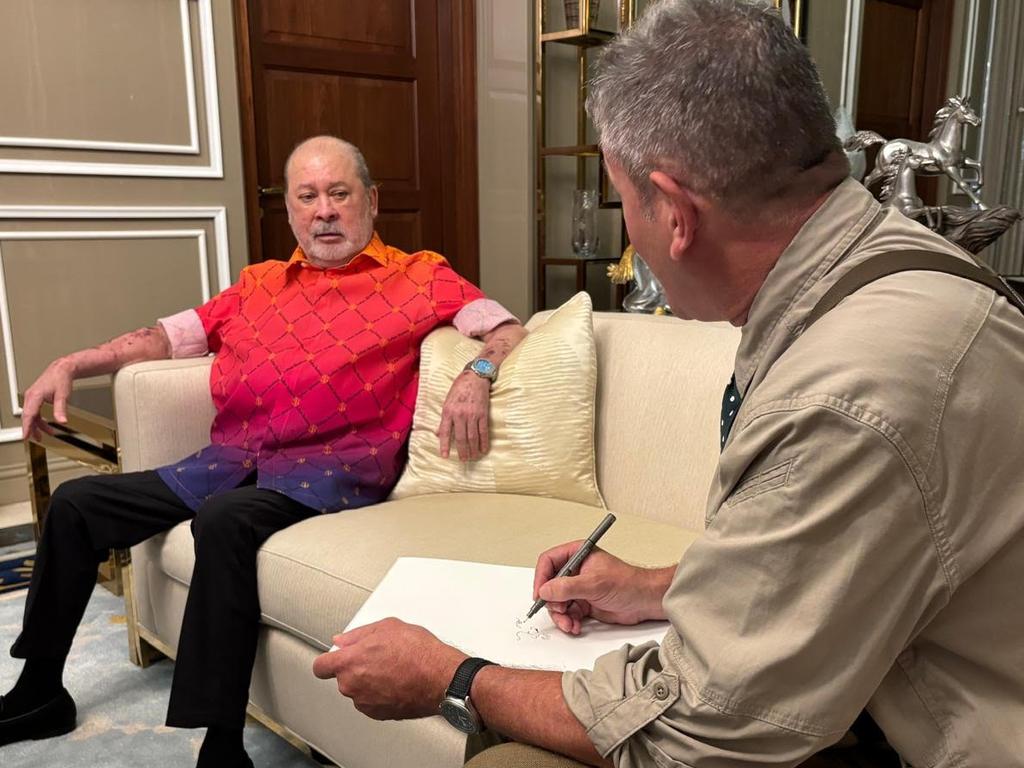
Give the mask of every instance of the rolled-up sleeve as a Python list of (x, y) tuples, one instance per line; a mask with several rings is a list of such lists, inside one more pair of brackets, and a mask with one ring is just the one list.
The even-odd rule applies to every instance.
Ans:
[(188, 309), (167, 317), (161, 318), (157, 321), (163, 328), (169, 339), (171, 348), (171, 357), (176, 359), (202, 356), (207, 354), (209, 350), (206, 331), (198, 313), (195, 309)]
[(502, 325), (511, 322), (519, 323), (518, 319), (498, 302), (491, 299), (477, 299), (464, 306), (453, 319), (453, 325), (459, 332), (468, 337), (482, 337)]
[(243, 294), (252, 290), (252, 281), (247, 268), (242, 271), (240, 280), (198, 307), (180, 312), (157, 321), (165, 331), (170, 342), (172, 358), (199, 357), (219, 350), (224, 330), (239, 314)]
[(565, 673), (562, 683), (565, 700), (599, 752), (622, 768), (657, 765), (741, 768), (745, 766), (794, 766), (842, 737), (914, 635), (948, 600), (948, 585), (933, 536), (924, 495), (897, 437), (881, 425), (814, 404), (786, 403), (749, 421), (721, 458), (747, 468), (711, 519), (707, 532), (686, 551), (663, 603), (672, 625), (660, 647), (628, 647), (598, 659), (592, 670)]
[(564, 673), (562, 682), (564, 697), (577, 718), (585, 727), (591, 740), (602, 755), (607, 755), (624, 741), (656, 719), (677, 702), (680, 694), (680, 677), (662, 668), (658, 646), (653, 643), (640, 646), (626, 646), (599, 659), (593, 670)]

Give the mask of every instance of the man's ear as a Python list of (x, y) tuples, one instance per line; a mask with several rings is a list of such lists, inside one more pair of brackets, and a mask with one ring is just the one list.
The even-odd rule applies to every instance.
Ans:
[(368, 192), (371, 214), (373, 218), (376, 218), (378, 214), (378, 186), (375, 184), (370, 187)]
[(670, 175), (661, 171), (653, 171), (648, 178), (663, 197), (663, 202), (669, 209), (673, 229), (669, 255), (671, 259), (679, 261), (690, 247), (695, 235), (699, 219), (698, 210), (691, 192)]

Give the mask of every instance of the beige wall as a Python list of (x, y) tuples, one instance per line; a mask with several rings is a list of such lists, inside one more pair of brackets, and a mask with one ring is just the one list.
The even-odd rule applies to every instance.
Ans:
[(21, 444), (17, 443), (12, 391), (26, 387), (53, 357), (103, 340), (199, 302), (231, 283), (247, 260), (231, 0), (5, 0), (0, 5), (0, 209), (0, 307), (5, 334), (0, 367), (0, 504), (26, 497)]
[(819, 0), (808, 4), (806, 37), (808, 48), (817, 67), (823, 84), (833, 108), (839, 107), (841, 101), (846, 30), (847, 3), (834, 0), (825, 4)]
[(481, 289), (525, 321), (533, 311), (535, 263), (533, 231), (532, 60), (532, 3), (503, 0), (477, 0), (477, 64), (479, 208), (480, 222), (480, 263)]

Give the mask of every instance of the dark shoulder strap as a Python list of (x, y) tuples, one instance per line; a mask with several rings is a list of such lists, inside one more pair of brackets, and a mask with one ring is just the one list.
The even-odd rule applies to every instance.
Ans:
[(871, 282), (889, 275), (907, 271), (933, 271), (954, 275), (980, 283), (992, 289), (1007, 299), (1009, 303), (1024, 313), (1024, 299), (1005, 280), (989, 269), (950, 254), (923, 250), (902, 250), (885, 253), (868, 259), (849, 270), (829, 289), (810, 313), (804, 325), (805, 331), (826, 313), (832, 309), (843, 299)]

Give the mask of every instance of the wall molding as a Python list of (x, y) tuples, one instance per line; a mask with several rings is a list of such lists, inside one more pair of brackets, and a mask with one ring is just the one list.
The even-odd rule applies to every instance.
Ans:
[(853, 121), (856, 121), (856, 108), (859, 74), (861, 39), (865, 0), (846, 0), (844, 31), (844, 49), (840, 89), (839, 106), (845, 108)]
[(49, 205), (0, 205), (0, 219), (97, 220), (166, 220), (209, 219), (213, 221), (216, 252), (218, 290), (223, 290), (231, 285), (230, 265), (226, 208), (222, 206), (71, 206)]
[(139, 144), (128, 142), (97, 142), (71, 139), (57, 140), (16, 137), (0, 137), (0, 146), (21, 146), (25, 147), (133, 152), (157, 152), (167, 154), (199, 154), (198, 117), (198, 99), (196, 95), (189, 2), (196, 2), (198, 9), (199, 29), (209, 162), (205, 165), (144, 164), (128, 163), (0, 158), (0, 172), (38, 174), (56, 174), (185, 178), (223, 178), (223, 163), (218, 86), (211, 0), (180, 0), (190, 126), (190, 145)]
[(972, 76), (974, 72), (975, 60), (977, 48), (977, 40), (979, 9), (979, 0), (967, 0), (968, 4), (961, 43), (963, 54), (961, 65), (959, 95), (965, 97), (974, 95), (970, 93)]
[[(0, 220), (174, 220), (209, 219), (213, 222), (218, 291), (224, 291), (231, 283), (225, 207), (154, 207), (0, 206)], [(0, 243), (6, 240), (140, 239), (196, 238), (198, 244), (201, 286), (204, 300), (210, 298), (211, 293), (206, 230), (189, 228), (149, 230), (120, 228), (115, 230), (44, 230), (0, 231)], [(14, 355), (12, 330), (2, 252), (0, 247), (0, 332), (3, 338), (7, 380), (13, 415), (20, 415), (21, 409), (17, 401), (17, 379)], [(0, 429), (0, 443), (21, 441), (21, 428)]]
[(186, 85), (186, 104), (189, 120), (189, 144), (169, 144), (71, 139), (59, 139), (0, 136), (0, 146), (26, 147), (52, 149), (69, 149), (132, 152), (150, 152), (170, 154), (187, 154), (198, 155), (200, 151), (198, 131), (198, 106), (195, 85), (194, 57), (188, 0), (179, 0), (183, 55)]

